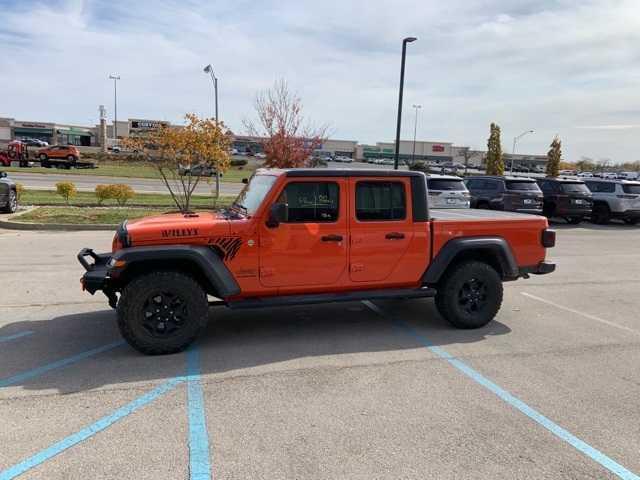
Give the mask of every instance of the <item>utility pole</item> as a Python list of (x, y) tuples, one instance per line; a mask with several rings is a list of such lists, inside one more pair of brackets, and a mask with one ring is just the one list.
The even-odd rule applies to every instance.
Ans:
[(516, 145), (518, 140), (522, 137), (530, 133), (534, 133), (534, 130), (528, 130), (513, 138), (513, 140), (512, 153), (513, 157), (510, 164), (510, 174), (513, 174), (513, 167), (515, 160)]
[(394, 169), (398, 170), (399, 154), (399, 148), (401, 125), (404, 82), (404, 75), (407, 43), (413, 42), (418, 39), (415, 37), (407, 37), (403, 39), (402, 46), (401, 68), (400, 73), (399, 100), (398, 104), (397, 123), (395, 146)]
[(114, 133), (113, 137), (117, 144), (117, 88), (117, 81), (121, 79), (119, 75), (109, 75), (109, 79), (113, 80), (114, 82)]
[[(216, 127), (218, 126), (219, 119), (218, 114), (218, 80), (214, 73), (212, 65), (208, 64), (203, 68), (204, 73), (209, 74), (211, 78), (213, 86), (214, 92), (214, 107)], [(218, 163), (216, 163), (216, 193), (215, 195), (218, 199), (220, 191), (220, 173), (218, 167)]]
[(412, 159), (412, 164), (415, 164), (415, 152), (416, 146), (417, 126), (418, 114), (418, 110), (422, 108), (422, 106), (418, 104), (413, 104), (413, 108), (415, 109), (414, 132), (413, 144)]

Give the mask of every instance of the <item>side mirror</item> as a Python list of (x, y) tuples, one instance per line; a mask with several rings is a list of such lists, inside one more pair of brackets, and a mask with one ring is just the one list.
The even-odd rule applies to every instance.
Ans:
[(288, 205), (284, 203), (276, 203), (271, 206), (268, 219), (266, 223), (267, 227), (272, 228), (278, 227), (280, 223), (287, 221), (288, 217)]
[(3, 171), (1, 172), (0, 173), (0, 178), (4, 178), (7, 177), (7, 173)]
[(247, 184), (249, 183), (248, 178), (244, 177), (246, 178), (242, 178), (242, 182), (243, 184)]

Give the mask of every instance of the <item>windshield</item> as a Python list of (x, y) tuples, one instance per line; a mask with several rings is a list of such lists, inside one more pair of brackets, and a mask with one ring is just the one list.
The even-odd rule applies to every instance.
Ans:
[(466, 191), (466, 188), (462, 180), (442, 179), (428, 179), (428, 186), (429, 190), (452, 191)]
[(562, 191), (565, 193), (590, 193), (590, 191), (584, 183), (578, 182), (573, 183), (562, 183)]
[(622, 185), (624, 193), (629, 194), (640, 194), (640, 184), (624, 184)]
[(528, 191), (540, 191), (538, 186), (536, 182), (530, 181), (507, 181), (506, 183), (507, 189), (511, 190)]
[(237, 206), (244, 210), (247, 215), (253, 215), (258, 208), (276, 180), (277, 176), (267, 175), (254, 175), (240, 193), (232, 205)]

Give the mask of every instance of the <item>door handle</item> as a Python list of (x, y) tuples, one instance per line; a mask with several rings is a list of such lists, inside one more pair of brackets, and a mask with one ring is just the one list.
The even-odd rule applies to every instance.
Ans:
[(331, 235), (326, 235), (321, 237), (322, 242), (339, 242), (343, 240), (343, 236), (342, 235), (330, 234)]
[(405, 235), (403, 233), (399, 232), (391, 232), (386, 234), (385, 238), (388, 239), (394, 240), (403, 239), (405, 238)]

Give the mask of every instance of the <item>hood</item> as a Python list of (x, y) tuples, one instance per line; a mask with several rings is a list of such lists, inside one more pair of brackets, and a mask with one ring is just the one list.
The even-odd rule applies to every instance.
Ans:
[(126, 222), (126, 230), (131, 246), (162, 244), (192, 244), (204, 243), (213, 236), (230, 235), (230, 222), (221, 214), (214, 212), (200, 212), (191, 214), (183, 214), (177, 213), (146, 217)]

